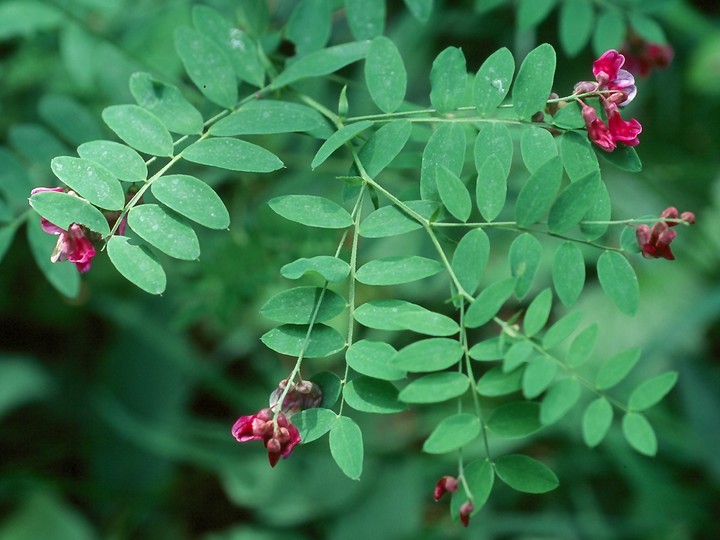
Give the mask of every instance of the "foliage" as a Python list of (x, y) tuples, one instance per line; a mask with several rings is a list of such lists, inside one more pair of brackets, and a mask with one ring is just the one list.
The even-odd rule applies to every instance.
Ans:
[[(708, 238), (719, 206), (706, 192), (717, 162), (695, 137), (674, 141), (670, 125), (689, 125), (717, 144), (706, 114), (678, 88), (684, 64), (637, 82), (639, 99), (628, 107), (643, 120), (642, 145), (602, 150), (582, 114), (598, 92), (573, 90), (573, 83), (590, 77), (594, 57), (636, 42), (681, 44), (698, 11), (686, 2), (488, 0), (447, 6), (427, 0), (406, 0), (402, 6), (380, 0), (179, 3), (167, 11), (150, 2), (130, 11), (124, 2), (10, 0), (0, 6), (0, 36), (14, 58), (4, 66), (7, 96), (23, 110), (38, 110), (36, 124), (6, 113), (9, 148), (0, 148), (0, 253), (5, 255), (6, 318), (22, 330), (0, 359), (0, 412), (9, 441), (0, 494), (13, 515), (0, 526), (0, 538), (63, 537), (233, 538), (316, 537), (444, 538), (455, 534), (446, 519), (425, 504), (438, 477), (458, 476), (449, 513), (486, 537), (690, 538), (707, 531), (716, 480), (668, 513), (685, 486), (670, 473), (718, 471), (710, 433), (717, 404), (707, 357), (718, 312), (713, 250), (696, 247), (677, 262), (642, 260), (634, 231), (645, 223), (658, 230), (691, 223), (659, 212), (664, 206), (710, 206), (695, 230), (681, 230), (681, 241), (698, 247)], [(323, 402), (292, 417), (304, 443), (272, 471), (258, 448), (233, 442), (228, 428), (237, 416), (262, 407), (281, 378), (280, 405), (295, 382), (308, 378), (323, 389)], [(78, 223), (99, 249), (91, 273), (80, 278), (72, 264), (48, 262), (56, 239), (42, 232), (39, 216), (65, 231)], [(22, 228), (39, 271), (57, 292), (29, 278)], [(675, 53), (698, 67), (711, 52), (685, 46)], [(22, 95), (44, 67), (62, 75), (40, 79), (42, 95)], [(570, 502), (573, 512), (599, 515), (580, 524), (557, 508)], [(30, 190), (47, 184), (50, 171), (68, 192)], [(660, 403), (678, 383), (685, 402)], [(704, 179), (677, 190), (690, 169)], [(80, 441), (69, 453), (58, 440)], [(44, 48), (63, 60), (54, 68)], [(62, 483), (65, 459), (74, 472)], [(40, 533), (38, 515), (51, 516)]]

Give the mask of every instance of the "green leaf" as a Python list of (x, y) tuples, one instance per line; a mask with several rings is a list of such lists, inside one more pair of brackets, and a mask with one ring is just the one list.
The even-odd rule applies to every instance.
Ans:
[(545, 349), (551, 349), (557, 346), (570, 336), (577, 328), (581, 321), (583, 316), (582, 312), (578, 311), (573, 311), (563, 317), (550, 327), (544, 336), (542, 344)]
[(211, 101), (224, 108), (229, 109), (235, 106), (238, 100), (237, 81), (232, 64), (224, 52), (212, 39), (189, 27), (180, 27), (175, 30), (174, 38), (175, 48), (190, 78), (198, 89)]
[[(32, 360), (24, 357), (6, 356), (4, 353), (0, 363), (0, 419), (17, 408), (27, 403), (45, 398), (52, 392), (53, 382), (46, 370)], [(7, 532), (7, 521), (3, 526)]]
[(322, 392), (322, 402), (319, 407), (326, 408), (330, 408), (334, 406), (338, 399), (341, 392), (342, 382), (338, 375), (332, 372), (324, 371), (313, 375), (312, 381), (320, 387)]
[(412, 123), (406, 120), (399, 120), (385, 124), (372, 134), (362, 147), (358, 153), (358, 157), (369, 177), (374, 178), (384, 170), (397, 156), (402, 151), (410, 136), (412, 129)]
[(199, 242), (193, 229), (157, 205), (153, 204), (145, 204), (132, 208), (128, 213), (128, 225), (142, 238), (171, 257), (184, 260), (197, 260), (200, 254)]
[(397, 256), (372, 260), (360, 267), (356, 274), (357, 281), (368, 285), (392, 285), (417, 281), (435, 275), (443, 269), (442, 264), (436, 260), (418, 256)]
[(137, 105), (126, 104), (124, 105), (116, 105), (105, 108), (102, 113), (103, 120), (122, 140), (130, 146), (142, 152), (152, 155), (167, 157), (173, 156), (173, 140), (168, 130), (158, 117)]
[[(372, 100), (382, 112), (391, 113), (397, 110), (403, 102), (407, 87), (407, 75), (403, 61), (395, 44), (387, 37), (379, 35), (371, 41), (365, 64), (365, 79)], [(383, 6), (385, 1), (379, 0)]]
[(518, 30), (527, 30), (538, 25), (548, 16), (555, 4), (555, 0), (520, 0), (517, 15)]
[(633, 411), (642, 411), (647, 409), (658, 403), (676, 384), (678, 377), (677, 372), (670, 371), (645, 381), (636, 387), (630, 395), (628, 404), (628, 408)]
[(521, 152), (522, 157), (527, 169), (531, 173), (535, 172), (539, 167), (550, 159), (558, 156), (558, 148), (555, 137), (546, 129), (531, 126), (523, 131), (520, 144)]
[(490, 431), (502, 438), (515, 438), (524, 437), (536, 432), (542, 427), (539, 420), (539, 410), (540, 406), (537, 402), (521, 401), (516, 402), (512, 402), (501, 405), (492, 411), (487, 420), (487, 426)]
[(533, 343), (528, 340), (522, 340), (514, 343), (505, 351), (503, 361), (502, 368), (503, 372), (508, 373), (515, 370), (528, 360), (531, 355), (534, 351)]
[(594, 198), (601, 183), (598, 172), (593, 172), (569, 185), (562, 191), (551, 208), (548, 218), (548, 227), (551, 233), (561, 234), (574, 227), (581, 221), (594, 202)]
[(193, 24), (201, 34), (218, 45), (229, 61), (237, 77), (255, 86), (260, 87), (264, 85), (265, 71), (256, 42), (245, 32), (236, 27), (227, 19), (210, 7), (202, 5), (195, 5), (192, 11)]
[(558, 297), (565, 306), (570, 307), (574, 305), (583, 289), (586, 275), (584, 258), (581, 250), (574, 242), (566, 241), (560, 246), (556, 252), (553, 260), (552, 273), (553, 284)]
[(383, 34), (385, 25), (386, 9), (384, 0), (344, 0), (344, 4), (346, 9), (346, 17), (353, 37), (358, 41), (372, 39)]
[(481, 229), (471, 229), (462, 237), (457, 246), (453, 255), (452, 260), (451, 267), (463, 289), (469, 294), (473, 295), (477, 289), (480, 283), (489, 259), (490, 247), (490, 243), (486, 233)]
[(542, 252), (542, 247), (539, 241), (535, 237), (528, 233), (523, 233), (514, 240), (510, 247), (509, 254), (509, 262), (511, 274), (516, 280), (515, 293), (518, 299), (522, 299), (527, 293), (531, 286), (540, 263)]
[(169, 85), (155, 79), (149, 73), (133, 73), (130, 78), (130, 90), (137, 104), (152, 113), (166, 126), (169, 131), (185, 135), (193, 135), (200, 134), (203, 129), (203, 117), (198, 111), (183, 95), (175, 86)]
[(432, 12), (433, 4), (434, 0), (404, 0), (406, 5), (416, 19), (422, 23), (426, 23), (429, 19)]
[[(261, 337), (261, 341), (269, 348), (281, 354), (297, 357), (302, 353), (308, 331), (308, 326), (286, 324), (269, 331)], [(312, 331), (303, 355), (306, 358), (323, 358), (338, 352), (345, 347), (345, 338), (334, 329), (322, 324), (314, 324)]]
[(51, 254), (58, 238), (43, 231), (40, 224), (40, 219), (31, 217), (28, 221), (26, 228), (28, 242), (33, 256), (43, 275), (58, 292), (69, 298), (76, 298), (80, 292), (80, 275), (75, 265), (68, 262), (55, 263), (51, 262)]
[(63, 13), (53, 5), (31, 0), (6, 1), (0, 6), (0, 40), (4, 41), (14, 37), (25, 36), (31, 37), (38, 32), (56, 27), (64, 20)]
[(331, 410), (324, 408), (311, 408), (299, 412), (292, 417), (292, 422), (297, 428), (300, 434), (302, 444), (306, 444), (320, 438), (333, 428), (338, 418), (337, 414)]
[(532, 337), (544, 327), (548, 320), (552, 304), (552, 293), (550, 289), (546, 288), (534, 299), (528, 307), (523, 320), (523, 325), (525, 333), (528, 337)]
[(412, 382), (399, 393), (398, 399), (406, 403), (439, 403), (463, 395), (468, 389), (470, 382), (465, 374), (454, 372), (443, 372), (441, 373), (433, 373), (419, 378)]
[(560, 8), (559, 17), (559, 40), (562, 47), (569, 56), (574, 56), (582, 50), (589, 40), (593, 30), (595, 14), (593, 6), (590, 0), (565, 0)]
[(284, 167), (283, 162), (271, 152), (255, 144), (242, 140), (224, 137), (218, 137), (198, 141), (186, 148), (182, 154), (187, 161), (236, 171), (249, 172), (271, 172)]
[[(325, 322), (335, 317), (344, 311), (347, 306), (345, 299), (336, 292), (318, 287), (307, 286), (293, 288), (279, 293), (270, 298), (260, 309), (260, 313), (268, 319), (284, 323), (303, 324), (309, 324), (312, 322)], [(320, 303), (316, 314), (316, 305)]]
[(560, 186), (562, 178), (562, 166), (559, 158), (552, 158), (537, 168), (531, 175), (522, 188), (517, 198), (515, 211), (518, 227), (528, 227), (539, 221), (549, 209), (553, 202)]
[(593, 49), (596, 55), (598, 56), (611, 49), (620, 49), (625, 40), (626, 30), (624, 19), (620, 9), (604, 9), (598, 18), (595, 25), (593, 39)]
[(61, 94), (46, 94), (41, 99), (38, 106), (38, 111), (42, 119), (62, 137), (74, 145), (78, 145), (89, 140), (98, 139), (104, 135), (104, 131), (93, 112), (72, 97)]
[(323, 197), (308, 195), (284, 195), (272, 199), (267, 203), (276, 213), (287, 219), (307, 226), (323, 228), (345, 228), (353, 225), (353, 219), (349, 213), (335, 202)]
[(597, 446), (605, 437), (612, 423), (613, 417), (613, 408), (609, 401), (604, 397), (599, 397), (590, 403), (583, 414), (582, 427), (583, 438), (586, 445), (591, 448)]
[(488, 397), (496, 397), (510, 394), (519, 391), (521, 387), (524, 368), (517, 369), (508, 373), (504, 372), (502, 366), (496, 366), (489, 370), (479, 379), (476, 389), (479, 394)]
[(361, 376), (348, 382), (344, 387), (343, 394), (345, 401), (349, 406), (358, 411), (379, 414), (389, 414), (401, 412), (405, 409), (405, 405), (398, 401), (398, 391), (393, 384), (387, 381), (364, 376)]
[[(610, 219), (611, 215), (611, 203), (609, 194), (604, 183), (600, 182), (595, 184), (596, 192), (593, 198), (593, 203), (585, 216), (582, 221), (593, 221), (604, 222)], [(582, 232), (588, 240), (593, 240), (603, 235), (608, 228), (608, 224), (604, 223), (594, 223), (592, 224), (581, 222), (580, 227)]]
[(437, 186), (440, 198), (447, 209), (459, 221), (466, 222), (470, 216), (472, 209), (472, 201), (467, 188), (461, 179), (446, 167), (441, 165), (436, 168), (436, 178)]
[(476, 167), (479, 173), (489, 157), (494, 155), (502, 163), (505, 173), (506, 180), (511, 170), (514, 148), (513, 139), (508, 128), (505, 124), (498, 122), (483, 126), (478, 133), (475, 142), (474, 151), (474, 159)]
[(432, 454), (442, 454), (450, 452), (460, 448), (474, 439), (479, 436), (481, 428), (479, 418), (471, 414), (463, 413), (444, 418), (435, 428), (423, 445), (423, 451)]
[(463, 347), (458, 341), (442, 337), (436, 337), (417, 341), (398, 351), (392, 362), (395, 367), (410, 372), (426, 372), (443, 370), (455, 364), (461, 359), (463, 352)]
[(210, 127), (209, 132), (215, 136), (227, 136), (284, 133), (310, 131), (322, 128), (325, 124), (323, 117), (316, 111), (308, 106), (290, 102), (271, 100), (256, 100), (248, 103), (237, 111), (222, 119)]
[(310, 53), (288, 66), (270, 85), (270, 89), (275, 90), (292, 83), (306, 78), (319, 77), (332, 73), (350, 64), (365, 58), (370, 45), (368, 41), (362, 41), (342, 44)]
[(610, 152), (606, 152), (602, 150), (595, 150), (606, 161), (621, 170), (635, 173), (642, 171), (642, 164), (635, 148), (630, 146), (618, 145), (614, 151)]
[(316, 256), (311, 258), (301, 258), (294, 261), (283, 266), (280, 271), (282, 276), (289, 279), (298, 279), (309, 272), (315, 272), (319, 274), (328, 282), (339, 282), (344, 280), (349, 274), (350, 268), (348, 263), (341, 259), (330, 256)]
[(369, 328), (394, 331), (407, 329), (398, 319), (398, 316), (406, 313), (421, 312), (433, 313), (428, 310), (420, 306), (403, 300), (391, 299), (370, 300), (356, 308), (354, 315), (357, 322)]
[(548, 98), (552, 90), (556, 63), (555, 51), (551, 45), (544, 43), (529, 52), (521, 65), (513, 89), (512, 100), (515, 111), (520, 119), (529, 120), (536, 112), (544, 110)]
[(332, 26), (332, 4), (326, 0), (303, 0), (296, 5), (291, 14), (285, 29), (286, 35), (289, 40), (295, 43), (295, 47), (298, 58), (323, 48), (326, 44), (331, 34)]
[(506, 200), (508, 171), (504, 167), (499, 158), (495, 155), (490, 155), (485, 160), (478, 172), (476, 187), (476, 202), (481, 215), (488, 221), (493, 221), (503, 209)]
[(166, 275), (161, 265), (147, 247), (135, 244), (127, 237), (112, 235), (107, 244), (107, 252), (111, 262), (122, 276), (143, 290), (151, 294), (162, 294), (166, 286)]
[(644, 415), (634, 412), (629, 412), (623, 417), (622, 426), (623, 435), (630, 446), (640, 453), (651, 457), (656, 455), (657, 451), (657, 439), (654, 430)]
[(597, 340), (598, 324), (592, 324), (579, 333), (572, 342), (568, 351), (566, 362), (569, 367), (574, 368), (578, 367), (588, 360)]
[(204, 182), (194, 177), (186, 175), (168, 175), (156, 179), (151, 186), (152, 194), (162, 203), (186, 217), (206, 227), (214, 229), (227, 229), (230, 222), (229, 214), (223, 202), (214, 190)]
[(497, 108), (508, 94), (515, 70), (515, 62), (512, 54), (507, 48), (503, 47), (492, 54), (484, 61), (474, 78), (473, 87), (473, 96), (477, 112), (481, 116), (486, 116)]
[(426, 309), (403, 312), (396, 315), (394, 320), (396, 324), (408, 330), (428, 335), (437, 336), (450, 336), (456, 334), (460, 331), (460, 327), (454, 320), (449, 317)]
[[(473, 509), (471, 513), (472, 516), (483, 508), (490, 496), (494, 483), (495, 474), (491, 462), (487, 459), (473, 461), (464, 467), (463, 476), (470, 492), (473, 498)], [(451, 505), (451, 514), (455, 520), (459, 520), (459, 513), (462, 506), (468, 499), (464, 489), (460, 489), (452, 494)]]
[(601, 364), (595, 379), (595, 387), (599, 390), (606, 390), (621, 382), (635, 366), (640, 358), (640, 349), (633, 347), (617, 354), (605, 362)]
[(367, 120), (347, 125), (331, 135), (323, 144), (318, 151), (311, 164), (311, 168), (314, 169), (320, 165), (336, 150), (359, 134), (361, 132), (373, 125), (373, 122)]
[(397, 368), (392, 364), (392, 360), (397, 351), (390, 345), (384, 342), (365, 340), (359, 340), (351, 345), (346, 352), (346, 360), (349, 366), (360, 374), (379, 379), (392, 381), (402, 379), (406, 377), (406, 371)]
[(0, 261), (1, 261), (11, 246), (16, 232), (16, 227), (12, 225), (4, 225), (0, 227)]
[(128, 146), (112, 141), (98, 140), (85, 143), (80, 145), (77, 150), (80, 157), (102, 165), (118, 179), (129, 182), (143, 182), (147, 177), (148, 173), (147, 168), (143, 159), (137, 152)]
[(358, 480), (362, 474), (363, 460), (363, 443), (361, 430), (350, 417), (340, 416), (330, 431), (329, 442), (332, 457), (345, 475), (354, 480)]
[(528, 399), (532, 399), (538, 396), (547, 389), (554, 380), (558, 370), (557, 362), (547, 356), (534, 356), (528, 363), (523, 376), (522, 385), (523, 395)]
[(543, 425), (549, 425), (558, 421), (568, 413), (578, 401), (581, 395), (581, 389), (580, 385), (576, 379), (568, 377), (560, 380), (553, 384), (547, 391), (541, 404), (540, 413), (540, 420)]
[[(395, 236), (416, 230), (422, 228), (422, 224), (402, 210), (395, 206), (385, 206), (376, 210), (366, 217), (361, 224), (360, 229), (360, 235), (366, 238), (379, 238), (391, 236)], [(405, 201), (405, 205), (418, 214), (428, 220), (437, 211), (439, 203), (432, 201)]]
[[(559, 139), (559, 147), (561, 160), (569, 178), (572, 182), (586, 177), (592, 173), (599, 173), (600, 169), (596, 155), (592, 148), (590, 141), (587, 137), (576, 132), (569, 131), (564, 133)], [(565, 110), (571, 106), (562, 109)]]
[(510, 487), (520, 492), (537, 494), (552, 491), (560, 484), (554, 472), (541, 462), (534, 459), (528, 456), (519, 454), (510, 454), (498, 458), (495, 462), (495, 470), (499, 478)]
[(469, 328), (475, 328), (484, 325), (494, 317), (510, 296), (515, 288), (516, 282), (515, 278), (510, 278), (493, 283), (485, 288), (478, 296), (468, 309), (465, 318), (465, 326)]
[(421, 198), (425, 200), (431, 200), (436, 201), (440, 200), (437, 184), (436, 175), (437, 167), (443, 165), (458, 177), (461, 173), (465, 156), (466, 141), (464, 128), (460, 124), (452, 123), (446, 123), (441, 125), (431, 136), (423, 152), (420, 184)]
[(116, 177), (104, 167), (86, 159), (62, 156), (54, 158), (51, 162), (51, 168), (56, 176), (75, 192), (95, 205), (108, 210), (120, 210), (124, 207), (125, 195), (122, 186)]
[(598, 277), (603, 290), (622, 313), (632, 316), (636, 313), (639, 302), (639, 287), (637, 278), (633, 269), (625, 257), (619, 253), (606, 250), (599, 258), (597, 264)]
[(107, 220), (99, 210), (86, 201), (76, 196), (60, 192), (41, 192), (30, 196), (30, 204), (37, 213), (62, 229), (67, 231), (72, 223), (77, 223), (83, 225), (105, 237), (109, 235), (110, 231)]
[(468, 76), (465, 57), (461, 49), (454, 47), (447, 47), (435, 58), (430, 74), (430, 81), (431, 85), (430, 100), (432, 105), (440, 115), (456, 110), (464, 95), (466, 81)]
[(630, 12), (629, 14), (630, 22), (634, 31), (648, 42), (656, 44), (666, 44), (667, 40), (665, 33), (661, 25), (653, 19), (640, 13)]

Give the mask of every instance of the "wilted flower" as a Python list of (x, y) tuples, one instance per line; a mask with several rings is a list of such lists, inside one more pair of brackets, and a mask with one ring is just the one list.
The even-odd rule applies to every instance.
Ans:
[[(292, 384), (285, 397), (282, 404), (281, 409), (288, 417), (303, 410), (320, 406), (323, 396), (322, 391), (319, 386), (309, 381), (305, 380)], [(275, 409), (288, 383), (286, 378), (278, 383), (278, 388), (270, 394), (269, 404), (271, 408)]]
[(287, 458), (292, 452), (295, 446), (301, 442), (299, 431), (281, 411), (275, 417), (271, 408), (263, 408), (254, 415), (242, 416), (235, 422), (231, 431), (233, 436), (240, 442), (245, 442), (253, 440), (262, 440), (268, 452), (270, 465), (274, 468), (280, 457)]
[(440, 478), (436, 485), (434, 489), (434, 499), (436, 502), (447, 492), (455, 492), (458, 490), (458, 486), (457, 479), (453, 477), (447, 475)]

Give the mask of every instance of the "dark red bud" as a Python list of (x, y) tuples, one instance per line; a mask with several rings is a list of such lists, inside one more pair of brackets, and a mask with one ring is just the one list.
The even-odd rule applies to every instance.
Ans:
[(464, 527), (468, 526), (471, 514), (474, 509), (474, 505), (468, 501), (463, 504), (460, 508), (459, 513), (460, 520)]

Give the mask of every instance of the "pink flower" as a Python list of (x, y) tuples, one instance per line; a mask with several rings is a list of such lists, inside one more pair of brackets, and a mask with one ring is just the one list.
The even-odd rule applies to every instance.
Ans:
[(299, 431), (281, 411), (275, 418), (270, 408), (265, 408), (252, 415), (240, 417), (235, 423), (231, 431), (233, 436), (240, 442), (245, 442), (253, 440), (262, 440), (268, 452), (269, 461), (272, 468), (276, 465), (280, 457), (287, 458), (292, 452), (295, 446), (301, 442)]
[[(85, 235), (83, 228), (79, 224), (72, 223), (67, 231), (61, 228), (44, 218), (41, 218), (41, 226), (44, 231), (49, 234), (58, 235), (58, 240), (50, 258), (53, 263), (65, 261), (69, 261), (75, 264), (79, 272), (84, 273), (90, 271), (92, 258), (96, 255), (96, 251), (93, 245)], [(63, 188), (50, 188), (40, 187), (32, 190), (31, 195), (38, 193), (49, 192), (64, 192)]]
[(615, 140), (609, 128), (598, 116), (594, 108), (581, 102), (582, 108), (582, 115), (585, 122), (590, 140), (604, 150), (610, 152), (616, 148)]
[(460, 520), (464, 527), (468, 527), (469, 523), (470, 516), (474, 509), (474, 505), (469, 501), (467, 501), (460, 507), (459, 514)]
[(593, 63), (593, 73), (598, 83), (597, 90), (615, 90), (619, 93), (611, 95), (610, 100), (624, 105), (629, 104), (635, 97), (637, 90), (633, 75), (628, 71), (621, 69), (625, 62), (625, 56), (612, 49), (607, 51)]
[(669, 45), (663, 45), (655, 43), (650, 43), (640, 38), (631, 40), (631, 44), (623, 47), (623, 53), (626, 58), (626, 66), (629, 70), (639, 73), (640, 76), (647, 77), (654, 68), (663, 69), (667, 67), (671, 62), (674, 56), (674, 49)]
[(434, 489), (434, 500), (437, 502), (445, 493), (450, 492), (456, 492), (458, 489), (457, 479), (453, 477), (447, 475), (440, 478), (436, 485)]
[(620, 142), (628, 146), (635, 146), (639, 144), (638, 136), (642, 131), (642, 125), (634, 118), (629, 121), (624, 121), (619, 112), (617, 105), (613, 103), (606, 103), (606, 110), (608, 117), (608, 125), (611, 136), (615, 142)]
[[(641, 225), (636, 228), (636, 238), (640, 247), (643, 257), (648, 258), (664, 258), (668, 260), (674, 260), (675, 258), (670, 247), (671, 242), (676, 238), (677, 233), (670, 228), (676, 226), (679, 222), (656, 222), (651, 229), (648, 225)], [(674, 207), (669, 207), (661, 213), (661, 217), (665, 219), (678, 219), (678, 210)], [(680, 217), (680, 220), (690, 225), (695, 223), (695, 215), (691, 212), (683, 212)]]

